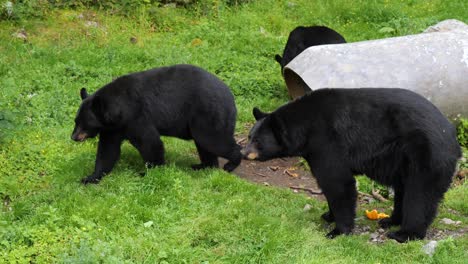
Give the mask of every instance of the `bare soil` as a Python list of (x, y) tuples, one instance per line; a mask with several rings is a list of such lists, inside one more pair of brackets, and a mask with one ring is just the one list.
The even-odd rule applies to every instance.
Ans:
[(249, 181), (268, 186), (274, 186), (288, 188), (297, 193), (301, 192), (318, 199), (325, 200), (325, 198), (321, 192), (321, 190), (318, 186), (316, 179), (300, 164), (300, 159), (295, 157), (296, 158), (287, 158), (275, 159), (264, 162), (245, 160), (243, 160), (241, 164), (234, 172), (238, 176)]

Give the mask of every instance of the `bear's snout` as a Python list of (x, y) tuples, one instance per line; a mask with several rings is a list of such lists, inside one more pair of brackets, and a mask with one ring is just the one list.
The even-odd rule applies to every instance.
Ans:
[(249, 145), (243, 149), (242, 148), (241, 153), (244, 159), (253, 160), (257, 159), (259, 155), (258, 151), (253, 147)]
[(88, 136), (86, 132), (83, 132), (80, 128), (76, 128), (72, 134), (71, 137), (72, 140), (79, 142), (83, 142)]
[(83, 142), (87, 137), (86, 133), (78, 133), (80, 134), (76, 134), (72, 135), (71, 139), (78, 142)]

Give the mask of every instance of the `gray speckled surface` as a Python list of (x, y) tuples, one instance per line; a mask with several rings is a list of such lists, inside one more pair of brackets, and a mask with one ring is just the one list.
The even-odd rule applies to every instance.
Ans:
[(432, 32), (414, 35), (353, 43), (328, 45), (310, 47), (300, 54), (285, 67), (284, 76), (290, 95), (294, 98), (301, 95), (308, 89), (329, 88), (395, 87), (409, 89), (424, 96), (432, 102), (444, 113), (448, 116), (455, 119), (460, 116), (468, 117), (468, 26), (458, 21), (450, 20), (450, 23), (444, 21), (429, 28)]

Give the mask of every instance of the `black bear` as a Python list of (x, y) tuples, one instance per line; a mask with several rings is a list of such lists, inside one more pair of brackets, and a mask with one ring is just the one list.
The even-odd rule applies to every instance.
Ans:
[(383, 227), (401, 225), (400, 230), (388, 234), (389, 237), (400, 242), (424, 238), (428, 227), (435, 217), (438, 204), (449, 187), (458, 160), (461, 156), (460, 146), (457, 141), (455, 128), (434, 105), (420, 95), (404, 89), (376, 88), (364, 88), (360, 89), (319, 89), (281, 107), (268, 115), (254, 107), (253, 113), (257, 121), (250, 132), (247, 146), (241, 151), (246, 158), (262, 161), (285, 156), (301, 156), (307, 161), (323, 192), (327, 199), (329, 211), (322, 216), (327, 221), (336, 223), (336, 227), (326, 236), (332, 238), (341, 234), (349, 234), (354, 227), (355, 209), (357, 193), (353, 175), (364, 174), (382, 184), (393, 187), (395, 191), (394, 208), (391, 218), (383, 219), (378, 223)]
[(201, 164), (191, 166), (195, 169), (218, 166), (218, 157), (226, 158), (229, 162), (223, 167), (227, 171), (232, 171), (238, 166), (242, 158), (239, 147), (234, 138), (234, 132), (237, 112), (233, 96), (230, 90), (222, 81), (212, 74), (198, 67), (190, 65), (177, 65), (173, 66), (157, 68), (120, 77), (88, 96), (85, 88), (81, 89), (82, 102), (75, 119), (75, 127), (71, 137), (74, 141), (83, 141), (99, 134), (99, 142), (94, 173), (81, 181), (85, 183), (98, 183), (104, 175), (110, 172), (120, 155), (121, 142), (128, 139), (133, 146), (137, 149), (149, 167), (164, 164), (164, 148), (160, 136), (169, 136), (185, 139), (194, 139), (201, 162)]
[(285, 65), (286, 65), (304, 50), (312, 46), (322, 45), (329, 44), (333, 44), (346, 43), (344, 37), (334, 30), (324, 26), (312, 26), (308, 27), (300, 26), (290, 32), (282, 57), (278, 54), (275, 55), (275, 60), (280, 64), (282, 71)]

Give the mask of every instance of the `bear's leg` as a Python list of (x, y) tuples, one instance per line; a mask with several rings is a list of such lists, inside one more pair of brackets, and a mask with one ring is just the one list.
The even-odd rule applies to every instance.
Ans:
[(203, 147), (215, 155), (224, 158), (229, 161), (224, 165), (223, 169), (229, 172), (233, 171), (241, 162), (242, 159), (241, 148), (235, 141), (233, 138), (228, 139), (214, 141), (207, 144), (206, 142), (200, 143), (201, 144), (205, 143)]
[(223, 151), (224, 150), (220, 151), (220, 156), (229, 160), (228, 161), (224, 166), (223, 169), (226, 171), (230, 172), (234, 170), (240, 164), (242, 159), (241, 148), (235, 141), (234, 138), (231, 138), (227, 148)]
[(404, 193), (404, 188), (402, 184), (398, 184), (393, 187), (395, 192), (394, 199), (394, 208), (391, 217), (382, 219), (379, 221), (379, 225), (383, 228), (388, 228), (392, 226), (396, 226), (401, 224), (402, 220), (403, 201)]
[(229, 172), (235, 169), (240, 164), (242, 159), (241, 148), (236, 142), (234, 138), (234, 124), (230, 125), (227, 121), (224, 122), (225, 126), (216, 125), (216, 127), (211, 128), (207, 128), (207, 125), (205, 121), (201, 119), (195, 119), (190, 124), (190, 128), (193, 139), (198, 145), (208, 152), (219, 157), (225, 158), (229, 161), (224, 165), (223, 169)]
[(205, 149), (196, 142), (195, 142), (197, 149), (201, 162), (201, 164), (192, 165), (192, 169), (197, 170), (212, 167), (217, 168), (219, 165), (218, 161), (218, 157)]
[(330, 205), (329, 207), (329, 211), (328, 211), (325, 213), (321, 215), (321, 218), (325, 220), (326, 222), (331, 223), (335, 221), (335, 218), (330, 208)]
[(161, 141), (159, 132), (153, 127), (140, 127), (134, 130), (127, 131), (127, 136), (130, 142), (139, 152), (149, 169), (150, 168), (164, 164), (164, 146), (162, 141)]
[(199, 135), (195, 132), (191, 132), (198, 147), (198, 145), (204, 149), (208, 152), (214, 155), (227, 159), (228, 161), (223, 168), (224, 170), (229, 172), (233, 170), (240, 164), (242, 159), (242, 155), (240, 151), (241, 147), (237, 144), (232, 136), (220, 135), (203, 135), (203, 132)]
[(113, 168), (120, 156), (121, 148), (120, 150), (123, 139), (122, 134), (118, 133), (101, 132), (99, 136), (99, 141), (97, 154), (94, 173), (80, 181), (84, 184), (97, 183), (101, 180), (104, 175), (109, 173)]
[(357, 192), (355, 186), (355, 180), (351, 175), (351, 178), (346, 180), (340, 183), (338, 182), (333, 182), (329, 185), (335, 185), (322, 188), (324, 194), (329, 201), (330, 207), (331, 205), (330, 211), (334, 217), (336, 226), (335, 229), (328, 233), (327, 236), (329, 238), (333, 238), (339, 235), (343, 234), (347, 234), (351, 233), (354, 227), (355, 210), (355, 206), (357, 197)]
[(313, 174), (317, 179), (319, 185), (328, 201), (330, 213), (326, 216), (333, 216), (337, 227), (326, 235), (329, 238), (333, 238), (339, 235), (351, 233), (354, 226), (355, 210), (357, 195), (357, 191), (355, 185), (355, 180), (350, 170), (348, 170), (344, 167), (336, 166), (336, 164), (330, 164), (337, 160), (341, 160), (328, 157), (325, 159), (316, 160), (306, 157)]
[(410, 175), (403, 186), (405, 186), (404, 191), (402, 209), (402, 216), (401, 229), (397, 231), (388, 233), (387, 236), (392, 239), (394, 239), (401, 243), (411, 240), (422, 239), (425, 237), (427, 229), (432, 220), (435, 215), (438, 201), (434, 199), (438, 195), (433, 192), (428, 192), (425, 188), (424, 182), (417, 181), (415, 175)]

